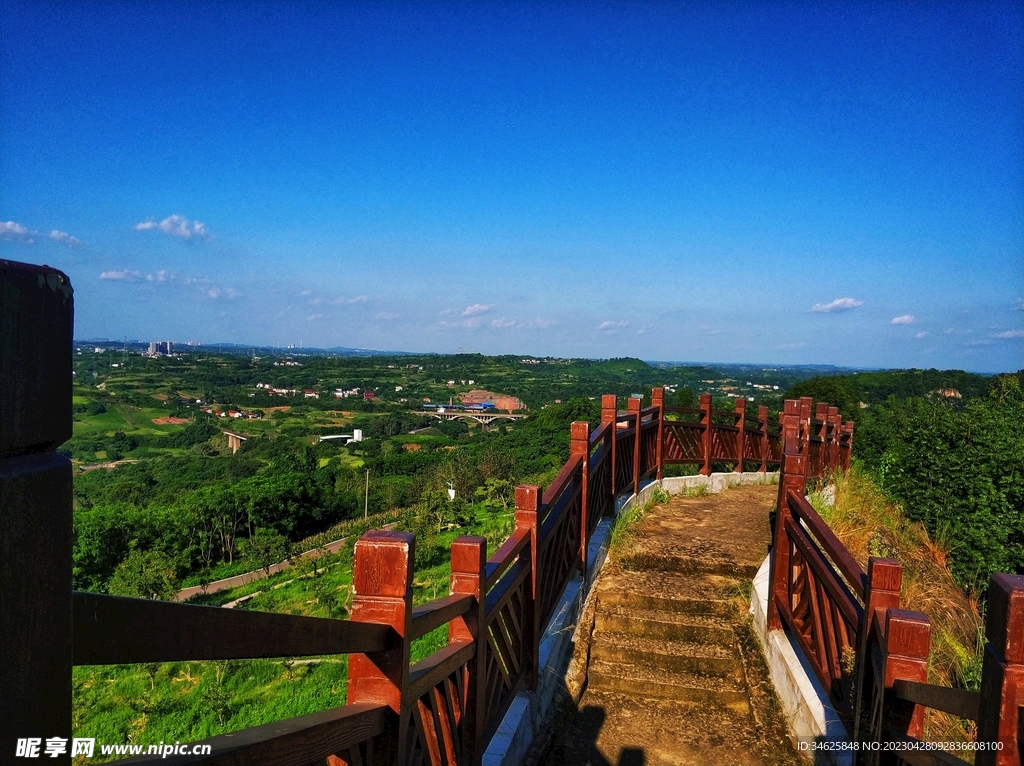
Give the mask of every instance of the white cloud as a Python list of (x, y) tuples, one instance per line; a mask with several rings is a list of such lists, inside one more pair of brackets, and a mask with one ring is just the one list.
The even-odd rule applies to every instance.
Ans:
[(914, 322), (915, 319), (913, 315), (906, 314), (900, 316), (894, 317), (890, 322), (890, 324), (897, 325), (908, 325)]
[(816, 303), (810, 310), (812, 312), (823, 313), (840, 312), (850, 310), (864, 305), (862, 301), (849, 297), (842, 298), (838, 298), (827, 304)]
[(926, 337), (930, 334), (929, 333), (928, 331), (923, 331), (916, 333), (914, 337), (918, 339), (921, 339)]
[(399, 318), (400, 314), (388, 312), (380, 312), (375, 315), (375, 319), (384, 320), (391, 320)]
[(1010, 330), (994, 334), (990, 337), (997, 339), (1007, 339), (1024, 338), (1024, 330)]
[(791, 342), (789, 343), (785, 343), (777, 346), (774, 348), (781, 350), (790, 350), (807, 347), (809, 345), (805, 342)]
[(204, 241), (212, 238), (204, 223), (196, 220), (191, 220), (183, 216), (175, 214), (168, 217), (159, 222), (155, 222), (151, 219), (137, 224), (133, 228), (137, 231), (158, 230), (166, 234), (189, 241), (193, 240)]
[(66, 232), (54, 229), (50, 232), (49, 237), (50, 239), (72, 248), (77, 248), (82, 247), (82, 242), (78, 239), (70, 235)]
[(491, 321), (491, 326), (497, 328), (545, 329), (555, 324), (556, 320), (538, 318), (534, 318), (529, 320), (519, 320), (500, 318)]
[(317, 314), (313, 314), (306, 317), (306, 321), (312, 322), (323, 317), (323, 313), (315, 313)]
[(103, 280), (135, 281), (139, 281), (144, 277), (140, 272), (132, 270), (109, 270), (101, 273), (99, 278)]
[(342, 305), (358, 303), (366, 303), (370, 298), (366, 295), (357, 295), (359, 296), (352, 297), (340, 296), (330, 301), (332, 305)]
[(476, 316), (488, 312), (493, 306), (493, 304), (483, 304), (477, 303), (469, 306), (462, 312), (462, 316)]
[(623, 327), (629, 326), (629, 320), (622, 320), (616, 321), (608, 320), (599, 324), (595, 329), (599, 331), (608, 331)]
[(437, 316), (445, 316), (450, 315), (456, 313), (456, 310), (451, 308), (440, 311)]
[(35, 232), (31, 231), (26, 227), (13, 221), (0, 222), (0, 239), (20, 242), (24, 244), (35, 244)]
[(232, 288), (213, 286), (205, 290), (207, 297), (214, 299), (222, 298), (233, 299), (240, 296), (241, 292)]
[(943, 334), (949, 335), (954, 333), (955, 332), (955, 328), (951, 327), (943, 331)]

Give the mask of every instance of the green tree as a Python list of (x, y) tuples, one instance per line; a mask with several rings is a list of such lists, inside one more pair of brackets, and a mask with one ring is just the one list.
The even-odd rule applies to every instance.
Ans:
[(250, 538), (241, 541), (241, 550), (243, 557), (262, 569), (269, 577), (271, 565), (281, 562), (290, 557), (291, 545), (287, 538), (271, 529), (258, 528)]
[(108, 592), (115, 595), (164, 600), (172, 600), (178, 589), (175, 568), (170, 558), (164, 552), (152, 550), (145, 552), (133, 549), (125, 560), (118, 565), (108, 585)]

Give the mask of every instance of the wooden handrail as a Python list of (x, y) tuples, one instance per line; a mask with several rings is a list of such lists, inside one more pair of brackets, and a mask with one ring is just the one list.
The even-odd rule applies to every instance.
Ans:
[(977, 721), (979, 716), (980, 692), (906, 680), (896, 680), (893, 689), (897, 698), (969, 720)]
[(530, 542), (530, 531), (521, 529), (514, 531), (488, 560), (485, 569), (485, 583), (484, 590), (489, 591), (508, 568), (514, 564), (524, 551), (528, 549)]
[(445, 646), (424, 659), (414, 664), (409, 670), (408, 693), (408, 699), (416, 699), (422, 696), (453, 672), (457, 668), (464, 664), (474, 655), (476, 648), (476, 641), (460, 641)]
[(373, 623), (220, 608), (80, 592), (73, 594), (73, 664), (83, 665), (327, 655), (387, 650), (399, 640), (390, 626)]
[(210, 745), (210, 755), (143, 756), (115, 761), (120, 766), (184, 766), (306, 766), (347, 750), (382, 733), (391, 725), (397, 725), (397, 718), (386, 705), (353, 704), (212, 737), (191, 745)]
[(833, 561), (843, 576), (854, 590), (857, 597), (863, 601), (866, 584), (866, 575), (861, 567), (838, 538), (821, 518), (805, 498), (793, 492), (788, 492), (787, 497), (788, 506), (795, 516), (803, 522), (825, 554)]
[(502, 608), (515, 592), (522, 579), (530, 575), (530, 560), (525, 557), (519, 557), (513, 566), (501, 579), (495, 587), (486, 594), (485, 601), (485, 607), (486, 619), (488, 623), (492, 621), (496, 612)]
[(472, 608), (474, 598), (465, 594), (453, 594), (412, 609), (412, 626), (409, 638), (414, 640), (423, 636), (435, 629), (466, 613)]
[(793, 518), (786, 518), (785, 527), (789, 539), (794, 542), (801, 554), (814, 570), (817, 577), (825, 585), (837, 606), (850, 623), (858, 626), (863, 614), (863, 609), (846, 587), (845, 583), (839, 579), (823, 555), (803, 528)]
[(563, 492), (573, 479), (575, 473), (582, 466), (583, 456), (576, 455), (569, 458), (556, 476), (548, 486), (544, 492), (542, 498), (542, 505), (546, 507), (552, 504)]

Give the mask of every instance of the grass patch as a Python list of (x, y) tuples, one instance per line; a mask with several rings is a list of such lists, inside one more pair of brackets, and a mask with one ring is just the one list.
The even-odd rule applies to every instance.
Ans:
[(609, 544), (609, 551), (612, 556), (620, 555), (635, 538), (638, 532), (639, 523), (651, 510), (654, 506), (668, 502), (670, 498), (669, 494), (660, 487), (655, 487), (652, 491), (649, 500), (643, 504), (635, 503), (627, 509), (618, 515), (612, 528)]

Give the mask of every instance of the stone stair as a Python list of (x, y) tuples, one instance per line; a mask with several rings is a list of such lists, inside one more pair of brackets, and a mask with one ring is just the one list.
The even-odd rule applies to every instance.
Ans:
[(737, 588), (738, 582), (720, 576), (709, 578), (666, 573), (652, 579), (647, 571), (620, 570), (607, 572), (597, 585), (597, 607), (588, 674), (588, 686), (591, 690), (638, 694), (642, 697), (721, 706), (743, 713), (750, 710), (729, 604), (721, 595), (730, 587)]
[(596, 601), (587, 664), (585, 693), (541, 762), (547, 766), (669, 766), (763, 766), (802, 763), (786, 740), (786, 729), (764, 692), (767, 672), (736, 604), (765, 554), (768, 540), (767, 518), (775, 493), (775, 487), (747, 487), (704, 498), (673, 498), (669, 504), (657, 507), (638, 526), (631, 543), (616, 551), (594, 585)]

